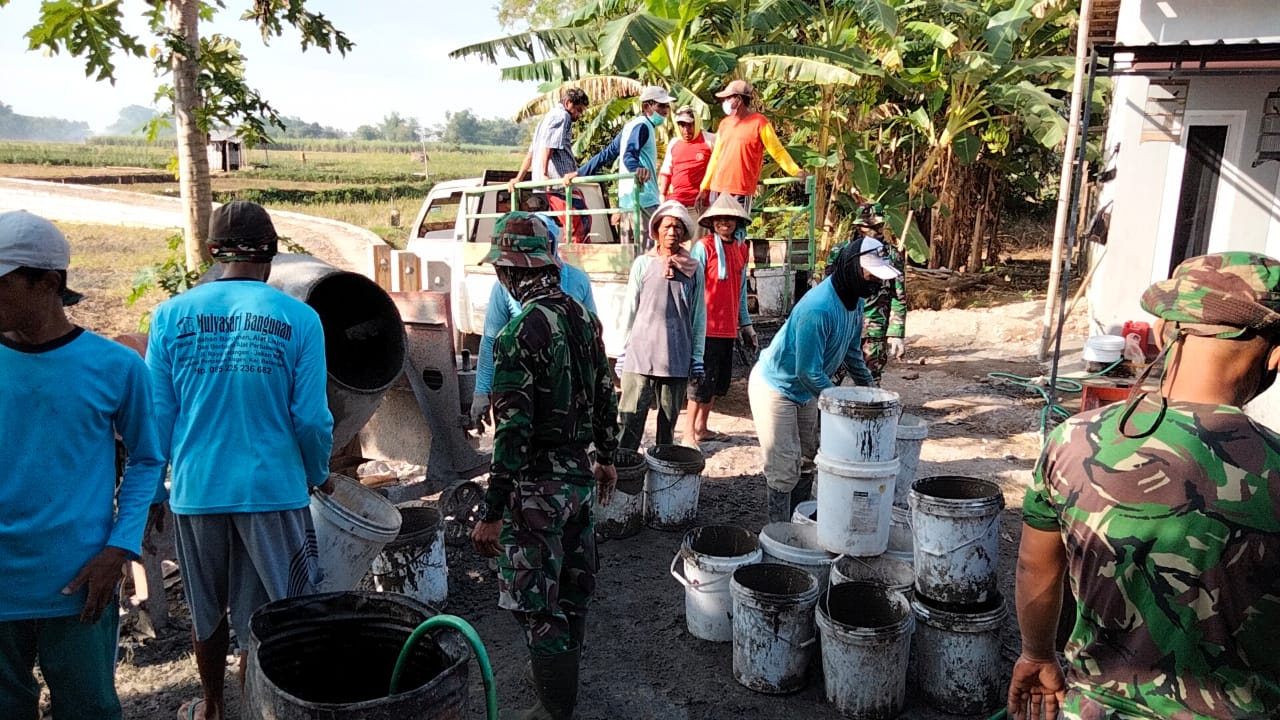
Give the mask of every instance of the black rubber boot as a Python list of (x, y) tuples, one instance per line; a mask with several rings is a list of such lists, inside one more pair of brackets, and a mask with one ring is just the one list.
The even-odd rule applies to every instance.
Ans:
[[(571, 643), (575, 644), (581, 649), (585, 649), (586, 618), (585, 614), (581, 614), (565, 613), (568, 621)], [(532, 660), (526, 663), (524, 679), (529, 686), (535, 686), (536, 682)]]
[(789, 521), (793, 509), (790, 501), (793, 494), (786, 492), (782, 492), (769, 488), (767, 493), (768, 522), (780, 522)]
[[(806, 475), (802, 474), (797, 484), (790, 493), (790, 506), (792, 514), (800, 503), (811, 499), (814, 483), (814, 479), (813, 475)], [(790, 519), (791, 515), (789, 512), (787, 519)]]
[(571, 649), (557, 654), (547, 655), (531, 654), (531, 662), (535, 680), (534, 687), (538, 700), (537, 704), (522, 715), (520, 720), (572, 720), (577, 701), (581, 646), (574, 645)]

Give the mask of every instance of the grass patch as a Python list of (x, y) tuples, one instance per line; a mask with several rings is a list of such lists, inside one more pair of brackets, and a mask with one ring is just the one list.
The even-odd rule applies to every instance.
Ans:
[(108, 337), (125, 333), (136, 332), (141, 318), (167, 297), (162, 292), (153, 291), (131, 307), (127, 302), (136, 274), (140, 269), (162, 262), (168, 255), (167, 239), (176, 231), (118, 226), (57, 222), (58, 226), (66, 235), (71, 246), (72, 257), (68, 275), (68, 285), (86, 296), (84, 300), (68, 309), (68, 314), (76, 324)]

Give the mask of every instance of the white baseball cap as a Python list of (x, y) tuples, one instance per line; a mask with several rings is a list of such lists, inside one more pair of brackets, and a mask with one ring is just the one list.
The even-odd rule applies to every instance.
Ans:
[(901, 273), (892, 265), (885, 260), (881, 253), (883, 245), (880, 241), (873, 238), (863, 238), (859, 259), (861, 267), (882, 280), (894, 280), (900, 277)]
[[(0, 278), (21, 267), (26, 267), (41, 270), (67, 271), (70, 261), (70, 246), (62, 232), (48, 220), (24, 210), (0, 213)], [(65, 288), (62, 294), (64, 304), (71, 304), (80, 299), (81, 295)]]
[(639, 99), (641, 103), (652, 101), (661, 104), (669, 104), (675, 102), (676, 98), (668, 93), (664, 88), (657, 86), (649, 86), (644, 88), (640, 94)]

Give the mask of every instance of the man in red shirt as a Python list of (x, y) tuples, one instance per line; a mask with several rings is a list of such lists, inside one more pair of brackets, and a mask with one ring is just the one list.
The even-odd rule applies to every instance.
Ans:
[(688, 209), (695, 225), (699, 222), (699, 214), (695, 209), (700, 187), (707, 169), (715, 142), (715, 134), (699, 131), (693, 109), (689, 106), (683, 106), (675, 112), (675, 121), (679, 130), (679, 137), (668, 146), (659, 174), (659, 192), (664, 200), (676, 199)]
[(752, 110), (753, 88), (746, 80), (734, 80), (715, 96), (721, 99), (725, 117), (718, 127), (713, 152), (703, 179), (697, 205), (702, 208), (721, 194), (730, 194), (748, 213), (759, 182), (765, 150), (775, 160), (784, 172), (803, 180), (809, 175), (796, 164), (781, 144), (770, 122), (762, 115)]
[(706, 336), (704, 354), (704, 375), (691, 379), (688, 388), (687, 423), (685, 427), (684, 444), (696, 447), (702, 442), (720, 442), (728, 440), (727, 435), (708, 429), (707, 422), (715, 396), (722, 397), (727, 394), (732, 376), (735, 339), (741, 334), (743, 342), (754, 347), (757, 343), (756, 333), (752, 325), (746, 302), (746, 281), (749, 246), (737, 236), (750, 219), (750, 215), (730, 196), (722, 195), (702, 215), (701, 224), (712, 231), (694, 242), (689, 255), (700, 262), (703, 274), (706, 309)]

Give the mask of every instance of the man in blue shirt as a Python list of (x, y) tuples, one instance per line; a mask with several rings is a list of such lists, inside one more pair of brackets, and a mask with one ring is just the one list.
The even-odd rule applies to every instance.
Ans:
[[(621, 212), (621, 243), (641, 243), (644, 250), (652, 248), (654, 241), (648, 230), (653, 213), (660, 201), (657, 180), (658, 172), (656, 130), (664, 124), (672, 103), (677, 99), (661, 87), (650, 86), (643, 89), (639, 97), (642, 112), (628, 122), (609, 145), (567, 178), (595, 175), (616, 158), (618, 173), (635, 173), (635, 180), (625, 179), (618, 182), (618, 205)], [(639, 207), (640, 225), (636, 226), (636, 207)]]
[[(489, 414), (491, 406), (490, 396), (494, 374), (494, 356), (493, 349), (496, 338), (509, 321), (521, 312), (522, 307), (501, 282), (495, 282), (490, 294), (480, 346), (473, 400), (470, 411), (470, 427), (482, 428)], [(568, 295), (582, 304), (592, 315), (597, 314), (589, 277), (584, 271), (564, 263), (557, 253), (559, 236), (562, 230), (551, 213), (539, 213), (533, 222), (541, 222), (547, 231), (550, 241), (550, 255), (559, 268), (561, 289)]]
[[(310, 489), (333, 492), (328, 470), (333, 424), (326, 397), (327, 372), (323, 331), (318, 314), (306, 304), (266, 284), (279, 241), (268, 213), (256, 204), (236, 200), (215, 210), (210, 221), (209, 250), (222, 271), (217, 281), (203, 283), (159, 306), (153, 317), (147, 359), (151, 373), (160, 445), (172, 464), (170, 505), (175, 517), (179, 561), (192, 618), (195, 652), (204, 697), (188, 703), (184, 717), (223, 718), (223, 688), (230, 623), (243, 650), (249, 638), (248, 620), (253, 611), (269, 601), (313, 592), (318, 575), (316, 540), (308, 508)], [(246, 664), (240, 662), (241, 684)]]
[[(152, 418), (150, 389), (145, 366), (134, 351), (71, 324), (63, 308), (80, 298), (65, 286), (71, 248), (62, 233), (48, 221), (23, 211), (0, 214), (0, 378), (0, 429), (6, 441), (0, 445), (0, 579), (0, 716), (8, 720), (37, 720), (40, 690), (32, 671), (37, 660), (50, 691), (54, 719), (119, 720), (122, 709), (114, 685), (119, 615), (114, 601), (125, 561), (138, 558), (149, 507), (159, 485), (163, 466)], [(129, 454), (118, 490), (115, 461), (117, 432)]]
[(819, 432), (817, 399), (823, 390), (833, 385), (831, 377), (843, 366), (857, 385), (871, 386), (876, 384), (864, 361), (860, 344), (863, 300), (875, 295), (884, 281), (895, 279), (899, 273), (878, 254), (880, 242), (868, 238), (854, 241), (837, 256), (834, 269), (822, 282), (804, 295), (752, 370), (748, 386), (749, 400), (761, 447), (768, 494), (769, 522), (788, 520), (798, 503), (808, 499), (812, 487)]

